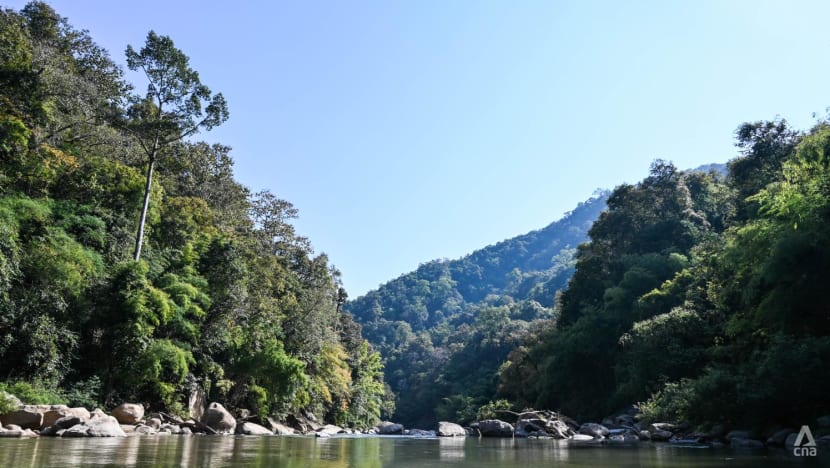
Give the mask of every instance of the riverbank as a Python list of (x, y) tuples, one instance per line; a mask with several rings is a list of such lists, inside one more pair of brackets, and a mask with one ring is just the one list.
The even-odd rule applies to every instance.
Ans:
[(69, 438), (92, 437), (114, 437), (205, 434), (210, 435), (285, 436), (303, 435), (324, 438), (361, 435), (457, 438), (472, 437), (501, 438), (559, 439), (575, 446), (636, 445), (646, 441), (681, 446), (714, 447), (729, 447), (745, 449), (762, 449), (766, 447), (814, 447), (816, 451), (830, 451), (830, 417), (819, 417), (813, 426), (771, 428), (766, 431), (755, 431), (718, 425), (705, 432), (694, 431), (688, 425), (672, 423), (647, 423), (639, 421), (637, 407), (633, 406), (597, 422), (580, 423), (564, 415), (548, 410), (527, 410), (523, 412), (500, 411), (505, 419), (488, 419), (475, 422), (466, 427), (442, 420), (435, 429), (406, 428), (399, 423), (383, 422), (369, 428), (350, 428), (319, 422), (315, 416), (307, 413), (290, 415), (282, 421), (251, 415), (243, 409), (236, 417), (219, 403), (209, 403), (195, 418), (184, 418), (162, 412), (145, 413), (144, 405), (124, 402), (107, 413), (100, 409), (89, 410), (82, 407), (71, 408), (64, 405), (17, 405), (16, 409), (0, 416), (0, 437), (56, 437)]

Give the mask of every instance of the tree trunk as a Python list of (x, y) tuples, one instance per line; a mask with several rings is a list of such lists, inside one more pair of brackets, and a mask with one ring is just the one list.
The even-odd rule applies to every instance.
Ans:
[(149, 160), (146, 182), (144, 200), (137, 233), (134, 256), (134, 260), (138, 261), (140, 258), (143, 241), (145, 223), (149, 205), (152, 183), (152, 179), (155, 161), (155, 157), (151, 157)]

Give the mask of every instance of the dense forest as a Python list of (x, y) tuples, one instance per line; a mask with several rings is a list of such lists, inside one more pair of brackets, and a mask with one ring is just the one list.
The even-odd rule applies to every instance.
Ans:
[(188, 393), (202, 387), (209, 399), (264, 415), (306, 410), (342, 424), (368, 428), (391, 402), (385, 397), (380, 356), (361, 336), (360, 327), (341, 311), (346, 296), (336, 272), (290, 224), (297, 213), (291, 204), (268, 192), (253, 193), (234, 179), (230, 147), (196, 141), (195, 134), (222, 124), (230, 116), (223, 95), (213, 93), (170, 38), (150, 32), (143, 47), (126, 49), (126, 65), (146, 77), (146, 92), (136, 91), (110, 57), (87, 33), (76, 29), (44, 2), (31, 2), (20, 11), (0, 10), (0, 379), (3, 387), (36, 402), (112, 406), (123, 401), (139, 401), (180, 414), (186, 410)]
[(550, 324), (513, 353), (501, 372), (500, 394), (518, 406), (529, 405), (557, 408), (578, 418), (596, 418), (637, 401), (645, 419), (683, 421), (698, 425), (717, 422), (761, 428), (783, 425), (799, 427), (830, 411), (828, 369), (830, 358), (830, 308), (822, 295), (830, 269), (830, 124), (822, 120), (807, 132), (795, 131), (783, 120), (742, 124), (735, 133), (740, 154), (728, 164), (727, 178), (679, 171), (670, 163), (655, 161), (649, 176), (637, 185), (619, 185), (608, 198), (608, 209), (590, 229), (590, 242), (579, 247), (575, 272)]
[(480, 416), (489, 416), (498, 404), (502, 409), (510, 405), (496, 399), (499, 369), (509, 353), (552, 317), (557, 291), (564, 289), (573, 272), (576, 247), (587, 239), (587, 231), (605, 207), (607, 193), (599, 192), (559, 220), (542, 229), (525, 234), (476, 251), (462, 259), (432, 261), (346, 304), (345, 308), (363, 327), (364, 334), (385, 358), (387, 383), (397, 396), (397, 411), (394, 418), (408, 424), (427, 427), (438, 419), (469, 422), (479, 417), (479, 408), (486, 407)]

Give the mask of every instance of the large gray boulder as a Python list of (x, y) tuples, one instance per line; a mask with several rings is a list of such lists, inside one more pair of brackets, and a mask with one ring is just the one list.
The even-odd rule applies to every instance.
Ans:
[(31, 407), (24, 406), (18, 409), (2, 415), (0, 415), (0, 425), (5, 426), (11, 424), (19, 426), (23, 429), (40, 429), (43, 421), (43, 413)]
[[(58, 420), (69, 417), (72, 418), (76, 418), (80, 422), (85, 422), (90, 419), (90, 415), (89, 411), (82, 407), (72, 408), (65, 408), (51, 409), (43, 413), (43, 418), (41, 428), (42, 429), (55, 425)], [(71, 427), (71, 425), (66, 427)]]
[(88, 436), (93, 437), (126, 437), (126, 433), (124, 432), (116, 418), (110, 416), (101, 417), (92, 419), (87, 423), (89, 427)]
[(482, 436), (493, 437), (513, 437), (514, 427), (509, 423), (496, 419), (478, 421), (478, 427)]
[(377, 434), (384, 435), (389, 435), (402, 434), (404, 429), (403, 425), (386, 421), (385, 421), (378, 424), (375, 429)]
[(119, 423), (122, 424), (132, 425), (140, 422), (144, 416), (145, 411), (143, 406), (139, 404), (129, 403), (122, 403), (122, 404), (113, 409), (112, 414)]
[(279, 423), (274, 423), (273, 425), (274, 429), (274, 433), (278, 435), (294, 435), (298, 433), (295, 429)]
[(217, 432), (217, 433), (232, 434), (234, 433), (236, 426), (236, 420), (220, 403), (213, 402), (208, 405), (201, 422)]
[(605, 437), (609, 435), (609, 431), (608, 428), (600, 424), (594, 423), (585, 423), (580, 426), (578, 431), (580, 434), (589, 435), (596, 438)]
[(462, 437), (466, 436), (466, 432), (463, 427), (455, 423), (443, 421), (438, 423), (437, 435), (441, 437), (455, 437), (460, 436)]
[(272, 431), (260, 425), (250, 422), (245, 422), (237, 426), (236, 431), (237, 434), (258, 436), (263, 435), (273, 435)]
[(316, 431), (318, 434), (323, 433), (330, 435), (335, 435), (344, 432), (344, 428), (331, 424), (327, 424), (320, 428)]

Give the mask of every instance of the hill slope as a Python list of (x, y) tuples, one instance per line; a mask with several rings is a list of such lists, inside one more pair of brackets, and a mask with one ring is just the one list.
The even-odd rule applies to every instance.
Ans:
[(572, 274), (576, 247), (587, 239), (588, 230), (604, 208), (607, 194), (600, 193), (575, 208), (561, 219), (544, 228), (486, 247), (460, 259), (431, 261), (346, 304), (345, 308), (363, 327), (364, 335), (384, 357), (386, 364), (386, 381), (399, 397), (396, 419), (409, 424), (426, 425), (438, 417), (464, 421), (476, 415), (469, 412), (490, 401), (495, 395), (498, 368), (509, 353), (533, 327), (552, 316), (556, 292), (565, 288)]

